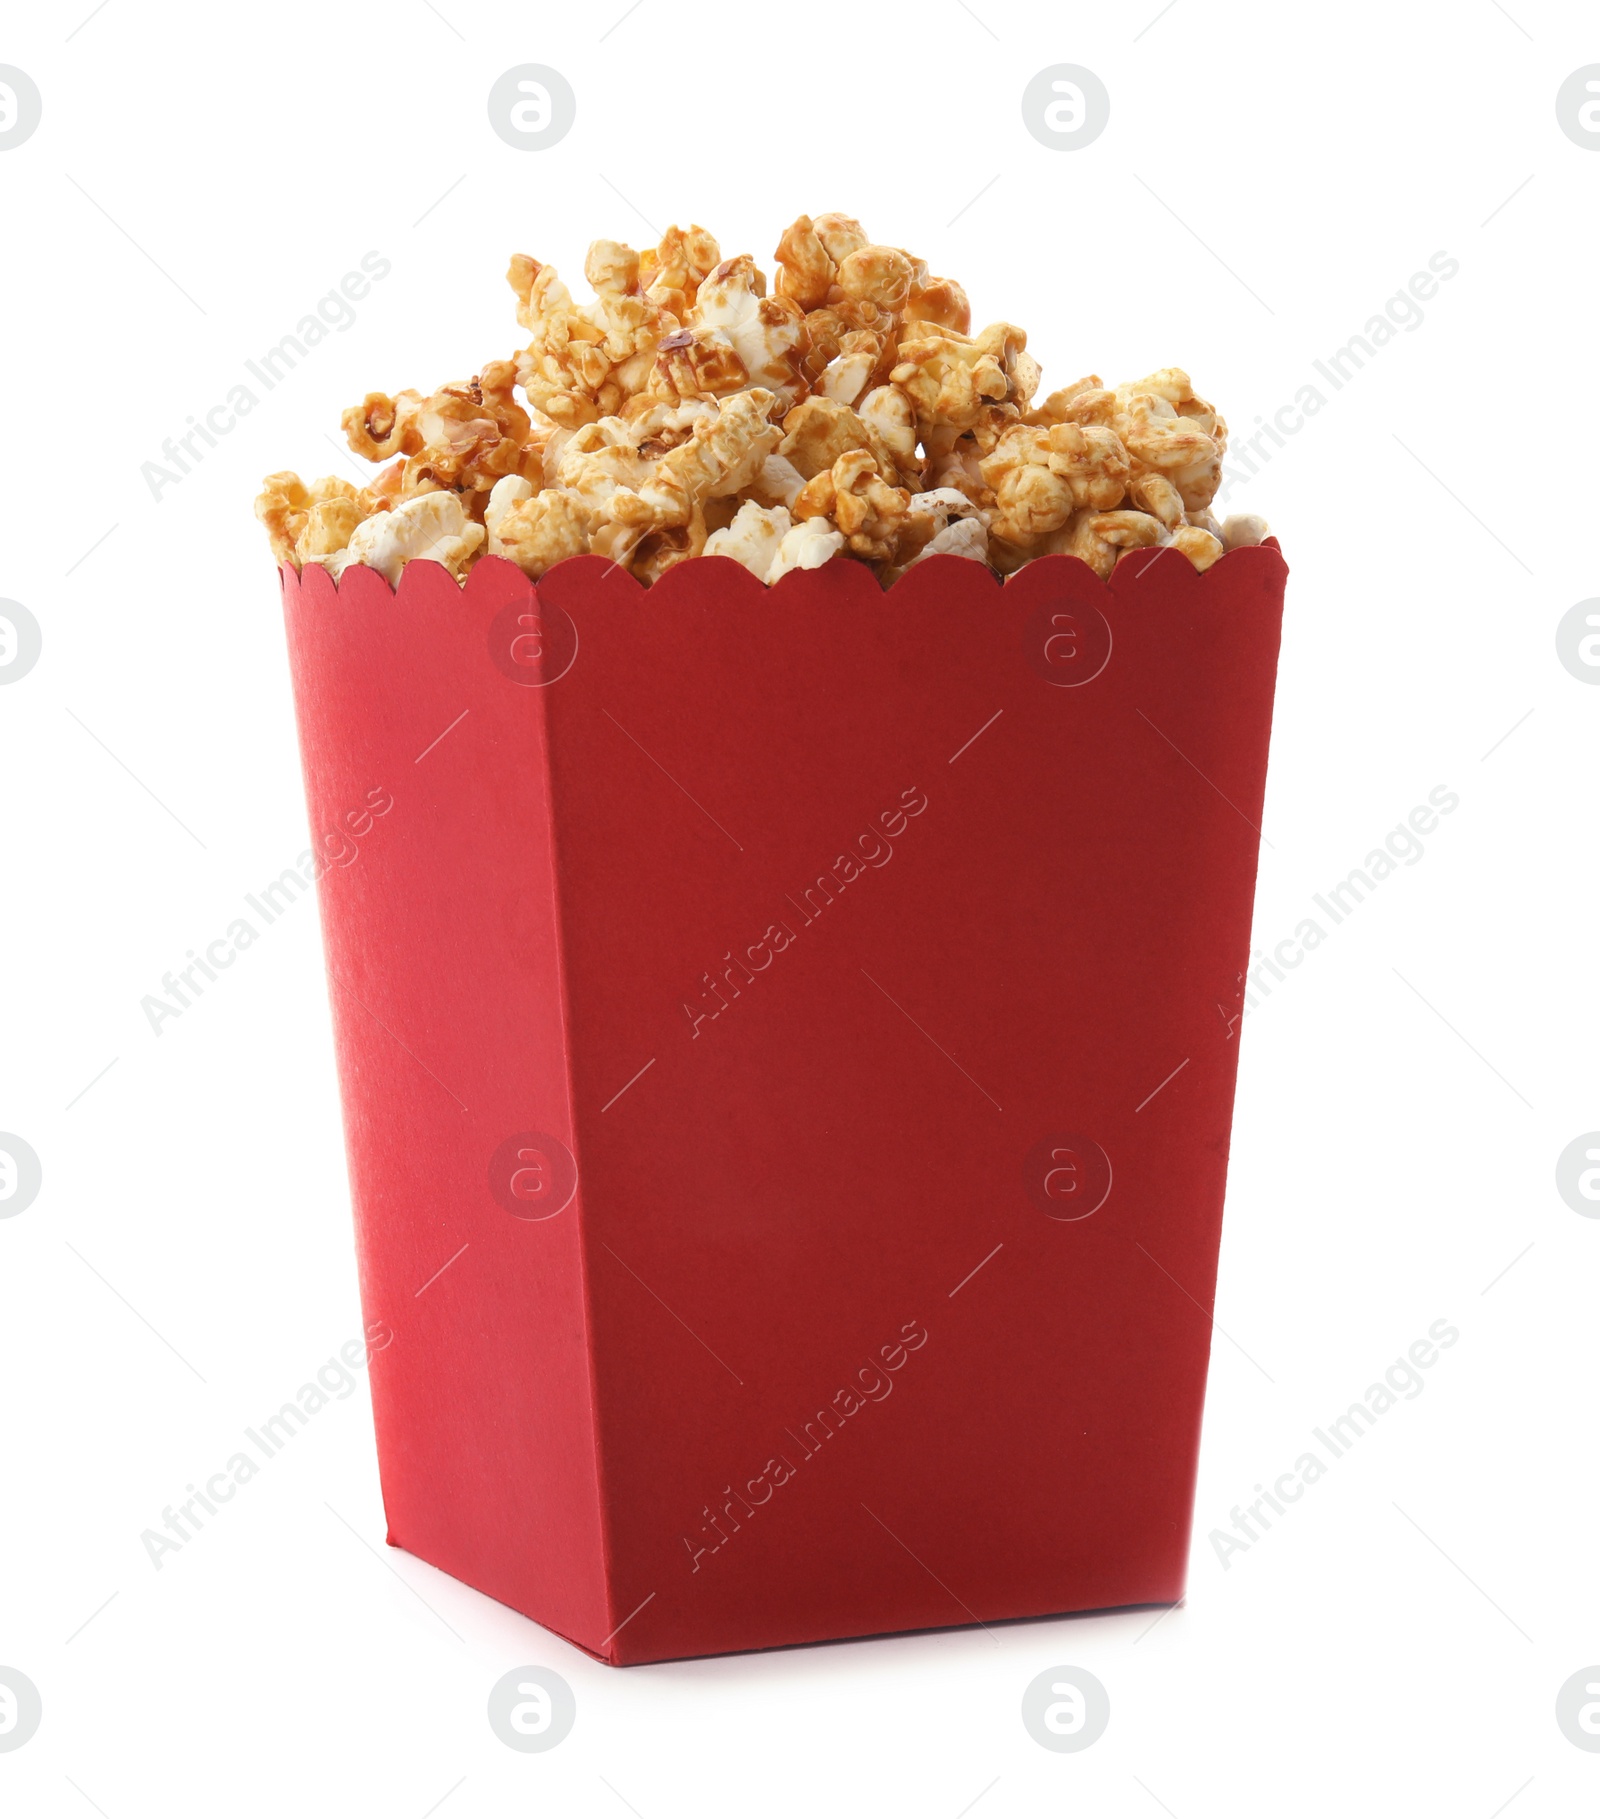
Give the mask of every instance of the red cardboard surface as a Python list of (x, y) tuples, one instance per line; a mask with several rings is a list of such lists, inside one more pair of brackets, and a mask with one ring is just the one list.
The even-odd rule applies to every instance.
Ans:
[(437, 564), (411, 563), (395, 593), (371, 571), (282, 577), (312, 827), (339, 854), (320, 882), (366, 1317), (396, 1334), (371, 1369), (389, 1539), (615, 1664), (1173, 1599), (1183, 1592), (1285, 572), (1276, 544), (1231, 553), (1202, 577), (1175, 551), (1122, 563), (1107, 586), (1075, 558), (1041, 558), (1003, 584), (976, 562), (932, 558), (887, 590), (847, 559), (767, 588), (725, 558), (690, 560), (647, 591), (596, 556), (569, 560), (535, 586), (508, 562), (483, 560), (461, 590)]

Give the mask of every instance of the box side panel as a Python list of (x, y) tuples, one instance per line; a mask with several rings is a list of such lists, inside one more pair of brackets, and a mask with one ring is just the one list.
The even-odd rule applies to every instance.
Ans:
[(685, 565), (645, 595), (593, 558), (562, 565), (539, 588), (578, 624), (581, 655), (548, 702), (584, 1209), (614, 1611), (633, 1613), (606, 1652), (626, 1661), (1176, 1598), (1183, 1583), (1210, 1327), (1284, 573), (1276, 548), (1235, 554), (1202, 578), (1170, 552), (1103, 588), (1080, 563), (1046, 558), (1002, 587), (975, 563), (930, 562), (885, 596), (859, 566), (841, 562), (768, 591), (717, 559)]
[(337, 592), (319, 569), (284, 577), (285, 607), (312, 835), (326, 866), (319, 886), (366, 1321), (394, 1335), (372, 1361), (372, 1386), (389, 1540), (568, 1635), (594, 1643), (611, 1627), (607, 1617), (549, 817), (543, 688), (521, 685), (503, 659), (532, 591), (508, 564), (487, 565), (464, 593), (436, 564), (409, 566), (397, 597), (374, 574), (354, 569)]

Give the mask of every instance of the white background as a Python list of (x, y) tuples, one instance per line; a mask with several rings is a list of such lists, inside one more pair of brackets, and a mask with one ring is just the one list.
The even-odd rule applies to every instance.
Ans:
[[(77, 30), (80, 8), (13, 9), (0, 50), (44, 95), (40, 130), (1, 158), (1, 589), (43, 624), (43, 660), (0, 698), (6, 873), (0, 1124), (38, 1149), (44, 1191), (0, 1229), (1, 1657), (42, 1689), (43, 1727), (0, 1763), (0, 1807), (19, 1815), (227, 1813), (673, 1814), (1176, 1815), (1433, 1810), (1474, 1819), (1594, 1810), (1600, 1768), (1556, 1728), (1556, 1690), (1600, 1654), (1594, 1547), (1595, 1308), (1600, 1230), (1556, 1194), (1556, 1156), (1600, 1120), (1595, 1058), (1595, 690), (1557, 662), (1556, 622), (1595, 586), (1592, 235), (1600, 160), (1558, 130), (1557, 87), (1600, 54), (1593, 12), (1544, 0), (1294, 8), (1227, 0), (1031, 8), (1001, 0), (827, 9), (538, 8), (414, 0), (282, 10), (110, 0)], [(365, 1388), (331, 1407), (159, 1573), (139, 1537), (360, 1328), (316, 913), (297, 906), (159, 1038), (139, 1002), (307, 845), (275, 576), (250, 500), (267, 470), (349, 471), (326, 438), (362, 392), (462, 378), (520, 341), (502, 270), (515, 248), (579, 275), (585, 242), (695, 219), (765, 263), (786, 221), (832, 207), (966, 282), (978, 317), (1023, 323), (1052, 387), (1093, 369), (1115, 382), (1176, 361), (1247, 435), (1441, 250), (1460, 272), (1229, 504), (1268, 515), (1292, 567), (1255, 936), (1275, 943), (1438, 784), (1461, 806), (1246, 1022), (1189, 1599), (1151, 1628), (1151, 1611), (614, 1671), (407, 1556), (386, 1551)], [(1226, 1571), (1206, 1538), (1440, 1318), (1462, 1336), (1400, 1405)], [(394, 268), (335, 334), (157, 502), (140, 471), (373, 248)], [(562, 70), (578, 96), (577, 126), (557, 148), (529, 154), (492, 136), (484, 98), (503, 69), (534, 60)], [(484, 1721), (488, 1686), (521, 1664), (553, 1666), (576, 1690), (577, 1727), (546, 1755), (508, 1751)], [(1059, 1664), (1087, 1667), (1110, 1689), (1110, 1729), (1079, 1755), (1043, 1751), (1019, 1722), (1022, 1687)], [(1110, 128), (1080, 152), (1037, 144), (1019, 112), (1028, 78), (1058, 61), (1088, 65), (1111, 91)]]

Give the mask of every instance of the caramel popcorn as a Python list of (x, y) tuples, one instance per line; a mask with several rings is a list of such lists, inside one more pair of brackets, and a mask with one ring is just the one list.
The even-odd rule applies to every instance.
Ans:
[(375, 568), (392, 586), (397, 584), (405, 563), (421, 557), (442, 563), (458, 579), (463, 579), (473, 557), (485, 539), (484, 527), (467, 519), (461, 500), (453, 493), (438, 491), (420, 494), (365, 519), (350, 532), (347, 543), (337, 549), (303, 557), (301, 561), (321, 563), (336, 579), (351, 562)]
[(653, 250), (597, 239), (583, 263), (591, 300), (577, 301), (554, 267), (518, 252), (506, 271), (527, 345), (433, 391), (370, 392), (341, 418), (351, 451), (379, 467), (366, 486), (273, 473), (255, 503), (276, 560), (340, 573), (361, 563), (395, 583), (409, 560), (439, 561), (458, 581), (485, 555), (512, 561), (535, 579), (569, 556), (596, 552), (648, 584), (700, 554), (733, 559), (766, 583), (841, 555), (869, 564), (886, 584), (932, 556), (960, 556), (1008, 574), (1040, 555), (1076, 555), (1103, 577), (1138, 553), (1174, 548), (1202, 572), (1229, 550), (1261, 543), (1269, 532), (1258, 516), (1212, 517), (1227, 441), (1227, 424), (1177, 367), (1112, 387), (1092, 373), (1035, 401), (1042, 376), (1021, 328), (1001, 320), (974, 331), (967, 291), (905, 249), (874, 242), (853, 216), (801, 216), (780, 235), (772, 284), (749, 254), (727, 257), (704, 227), (671, 227)]

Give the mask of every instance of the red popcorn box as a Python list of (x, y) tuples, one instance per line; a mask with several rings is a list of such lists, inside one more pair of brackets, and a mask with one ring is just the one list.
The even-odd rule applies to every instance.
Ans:
[(976, 561), (929, 558), (888, 589), (848, 558), (765, 587), (727, 558), (687, 560), (648, 591), (596, 555), (566, 560), (535, 585), (508, 561), (483, 559), (461, 589), (438, 564), (411, 562), (395, 592), (372, 570), (283, 572), (285, 606), (311, 826), (335, 858), (319, 883), (366, 1318), (395, 1334), (371, 1366), (388, 1539), (614, 1664), (1175, 1600), (1184, 1586), (1286, 565), (1275, 542), (1231, 553), (1202, 575), (1173, 550), (1123, 560), (1107, 585), (1075, 558), (1044, 557), (1002, 582)]

